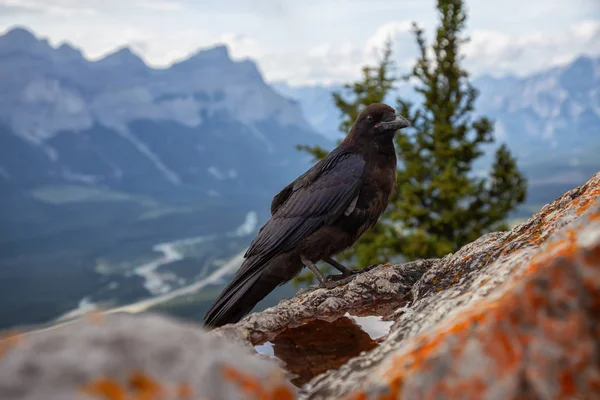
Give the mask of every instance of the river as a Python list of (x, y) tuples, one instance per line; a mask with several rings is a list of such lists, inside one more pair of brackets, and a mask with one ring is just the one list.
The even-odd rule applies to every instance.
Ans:
[[(136, 267), (130, 272), (143, 278), (145, 288), (154, 296), (131, 304), (119, 306), (104, 312), (140, 312), (161, 303), (183, 295), (187, 295), (195, 293), (207, 286), (221, 282), (238, 268), (243, 260), (245, 249), (232, 257), (207, 276), (188, 285), (174, 290), (162, 274), (157, 271), (159, 267), (181, 260), (185, 257), (184, 247), (217, 239), (220, 235), (205, 235), (181, 239), (169, 242), (158, 243), (152, 247), (153, 251), (163, 253), (160, 257), (152, 261)], [(258, 218), (256, 212), (252, 211), (247, 214), (243, 223), (238, 227), (222, 236), (226, 238), (249, 236), (257, 230)], [(59, 317), (56, 321), (62, 321), (74, 318), (99, 308), (96, 304), (92, 303), (87, 296), (80, 301), (78, 308), (66, 313)], [(199, 266), (200, 271), (204, 266)]]

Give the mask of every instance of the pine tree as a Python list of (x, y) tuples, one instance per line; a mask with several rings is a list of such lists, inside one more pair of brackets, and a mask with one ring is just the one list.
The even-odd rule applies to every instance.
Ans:
[[(429, 49), (422, 29), (413, 23), (413, 29), (420, 54), (411, 72), (401, 79), (415, 83), (415, 89), (422, 100), (418, 105), (398, 98), (397, 111), (411, 122), (412, 127), (398, 132), (395, 139), (398, 158), (397, 188), (385, 213), (373, 229), (365, 234), (342, 258), (354, 260), (360, 268), (373, 263), (387, 262), (393, 255), (400, 254), (406, 260), (422, 258), (441, 257), (491, 231), (506, 229), (503, 223), (510, 212), (526, 198), (526, 182), (506, 146), (502, 145), (497, 149), (494, 161), (487, 178), (474, 176), (473, 163), (483, 155), (482, 145), (493, 142), (493, 123), (487, 117), (473, 117), (478, 92), (469, 81), (469, 74), (460, 66), (463, 59), (459, 49), (468, 39), (462, 36), (466, 21), (466, 13), (463, 0), (437, 0), (439, 23), (435, 40)], [(344, 117), (339, 129), (346, 133), (362, 107), (374, 102), (381, 102), (391, 90), (396, 79), (388, 74), (392, 68), (391, 47), (387, 42), (383, 57), (377, 67), (364, 67), (361, 81), (344, 87), (350, 91), (350, 100), (344, 100), (340, 93), (333, 94), (335, 102)], [(327, 154), (321, 149), (301, 146), (319, 159)], [(311, 281), (310, 275), (304, 275), (300, 280)]]

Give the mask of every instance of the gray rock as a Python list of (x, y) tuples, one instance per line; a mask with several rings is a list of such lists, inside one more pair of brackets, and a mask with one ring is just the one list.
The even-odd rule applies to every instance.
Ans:
[(251, 383), (265, 393), (293, 393), (293, 386), (285, 380), (284, 372), (274, 363), (254, 356), (251, 350), (215, 337), (192, 325), (155, 315), (102, 314), (92, 318), (82, 318), (59, 326), (4, 339), (0, 344), (0, 399), (7, 400), (132, 399), (246, 399), (249, 395), (246, 391)]

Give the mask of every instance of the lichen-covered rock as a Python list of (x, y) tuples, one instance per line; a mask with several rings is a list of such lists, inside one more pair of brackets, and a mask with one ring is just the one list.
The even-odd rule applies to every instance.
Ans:
[(405, 304), (411, 296), (411, 288), (429, 267), (434, 264), (434, 260), (422, 260), (401, 265), (384, 265), (365, 273), (357, 275), (353, 280), (346, 284), (332, 289), (318, 288), (304, 289), (292, 298), (283, 300), (276, 306), (259, 313), (253, 313), (235, 325), (227, 325), (214, 331), (218, 335), (234, 340), (249, 341), (254, 345), (273, 339), (284, 330), (298, 327), (316, 319), (331, 321), (343, 316), (349, 311), (354, 315), (381, 315), (389, 313)]
[(565, 194), (524, 223), (507, 232), (489, 234), (441, 259), (395, 266), (383, 266), (358, 276), (353, 282), (331, 290), (310, 289), (264, 312), (251, 315), (237, 324), (219, 329), (216, 334), (234, 336), (257, 345), (267, 340), (276, 341), (279, 334), (318, 318), (330, 321), (348, 312), (352, 315), (381, 315), (394, 321), (389, 333), (377, 347), (353, 358), (340, 367), (314, 378), (301, 388), (301, 397), (313, 399), (459, 398), (464, 399), (568, 398), (579, 399), (600, 398), (600, 172), (583, 185)]
[(11, 335), (0, 340), (0, 400), (106, 400), (139, 400), (244, 399), (252, 398), (269, 399), (295, 399), (294, 387), (287, 381), (282, 370), (273, 363), (256, 357), (247, 349), (215, 337), (194, 326), (160, 316), (149, 315), (106, 314), (81, 319), (45, 330)]
[(316, 378), (303, 390), (306, 397), (313, 399), (327, 398), (380, 399), (454, 398), (467, 399), (600, 399), (600, 172), (585, 185), (569, 192), (545, 207), (536, 215), (510, 232), (489, 234), (440, 260), (413, 287), (412, 303), (394, 315), (395, 323), (385, 341), (376, 349), (352, 360), (341, 368)]

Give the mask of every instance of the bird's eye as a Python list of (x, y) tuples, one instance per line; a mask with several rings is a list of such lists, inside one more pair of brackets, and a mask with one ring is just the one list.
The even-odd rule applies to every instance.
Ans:
[(373, 117), (369, 115), (369, 117), (368, 115), (366, 119), (368, 122), (372, 122), (373, 118)]

